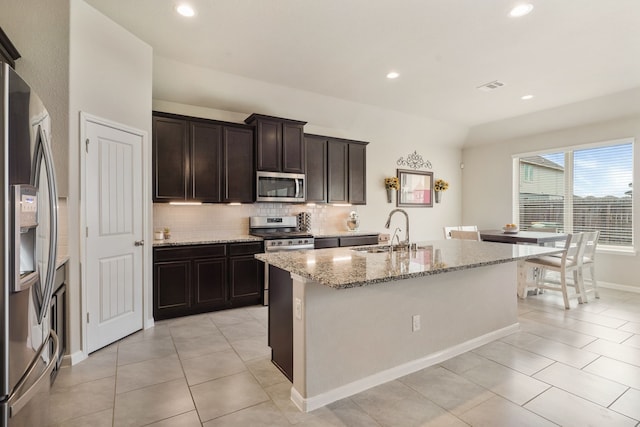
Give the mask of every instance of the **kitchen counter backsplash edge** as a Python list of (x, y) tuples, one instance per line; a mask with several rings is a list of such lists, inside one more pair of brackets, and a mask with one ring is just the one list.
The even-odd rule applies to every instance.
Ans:
[(217, 236), (189, 236), (173, 235), (169, 239), (159, 240), (153, 240), (153, 247), (163, 247), (188, 245), (211, 244), (238, 243), (249, 242), (262, 242), (262, 238), (249, 235), (239, 235)]

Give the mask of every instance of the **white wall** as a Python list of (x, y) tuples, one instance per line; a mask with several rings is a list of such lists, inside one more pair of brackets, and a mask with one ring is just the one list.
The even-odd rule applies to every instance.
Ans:
[[(540, 133), (523, 136), (513, 137), (511, 133), (516, 126), (509, 121), (486, 125), (479, 129), (472, 129), (470, 139), (474, 140), (479, 134), (490, 135), (496, 142), (483, 145), (473, 145), (463, 149), (462, 157), (465, 167), (463, 171), (462, 216), (463, 222), (476, 224), (481, 228), (496, 228), (512, 221), (512, 154), (614, 140), (631, 136), (640, 142), (640, 115), (636, 114), (631, 116)], [(600, 253), (598, 257), (597, 273), (599, 280), (619, 285), (640, 287), (640, 263), (637, 255), (629, 255)], [(592, 102), (577, 104), (513, 119), (514, 123), (539, 123), (539, 128), (545, 128), (545, 118), (552, 114), (571, 118), (579, 115), (580, 111), (586, 110), (591, 114)], [(634, 193), (633, 203), (634, 209), (634, 233), (636, 244), (640, 229), (640, 212), (637, 193)], [(634, 174), (636, 178), (640, 172), (640, 157), (636, 151), (634, 162)], [(636, 103), (640, 105), (640, 91), (632, 91), (636, 99)]]
[[(71, 264), (71, 284), (69, 288), (70, 350), (73, 357), (81, 348), (81, 301), (79, 273), (80, 247), (80, 213), (83, 208), (80, 199), (80, 167), (79, 114), (83, 112), (145, 131), (150, 136), (151, 132), (152, 74), (152, 48), (144, 43), (81, 0), (71, 0), (70, 36), (69, 135), (71, 160), (69, 170), (70, 182), (75, 184), (70, 186), (69, 217), (69, 237)], [(145, 278), (145, 295), (151, 295), (151, 246), (147, 245), (146, 249)], [(145, 185), (150, 186), (150, 149), (147, 154), (144, 174), (147, 181)], [(146, 240), (150, 241), (151, 220), (145, 225), (147, 234)], [(148, 218), (151, 218), (151, 204), (147, 202)], [(151, 200), (149, 192), (145, 200)], [(150, 307), (146, 317), (151, 316)], [(150, 297), (145, 302), (150, 303)]]
[(31, 86), (38, 94), (47, 108), (52, 120), (52, 142), (59, 196), (68, 196), (68, 130), (69, 46), (69, 0), (52, 1), (30, 0), (2, 0), (0, 7), (0, 25), (18, 50), (22, 57), (16, 61), (16, 70)]
[[(432, 164), (435, 177), (447, 180), (451, 186), (444, 195), (443, 202), (431, 208), (407, 208), (411, 221), (411, 241), (442, 238), (442, 227), (447, 224), (459, 224), (461, 217), (461, 172), (459, 166), (461, 159), (461, 146), (468, 129), (442, 122), (413, 116), (248, 79), (180, 63), (160, 57), (154, 57), (154, 110), (236, 122), (242, 122), (252, 112), (307, 121), (304, 132), (367, 141), (367, 205), (352, 207), (360, 213), (361, 229), (369, 231), (383, 231), (388, 213), (395, 207), (395, 203), (387, 203), (383, 181), (385, 177), (396, 175), (397, 159), (416, 151)], [(201, 93), (202, 106), (186, 106), (178, 102), (182, 92), (195, 92)], [(218, 105), (225, 102), (230, 111), (208, 109), (206, 105)], [(391, 229), (399, 225), (404, 231), (404, 218), (395, 216)], [(208, 87), (194, 87), (194, 82), (204, 80), (212, 82)]]

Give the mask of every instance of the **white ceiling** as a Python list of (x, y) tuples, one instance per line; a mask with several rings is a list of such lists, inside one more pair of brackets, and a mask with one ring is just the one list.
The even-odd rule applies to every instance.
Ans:
[[(173, 10), (178, 0), (85, 0), (90, 4), (152, 46), (154, 55), (226, 73), (328, 96), (467, 126), (482, 124), (640, 87), (640, 0), (529, 0), (535, 6), (531, 14), (517, 19), (508, 17), (508, 12), (518, 2), (510, 0), (187, 0), (197, 11), (196, 17), (189, 19), (177, 15)], [(172, 101), (225, 110), (224, 102), (209, 98), (204, 101), (186, 93), (183, 97)], [(504, 81), (505, 86), (492, 92), (480, 92), (476, 87), (494, 80)], [(384, 78), (389, 70), (397, 70), (401, 75), (396, 81)], [(532, 100), (522, 101), (520, 97), (526, 94), (536, 95)]]

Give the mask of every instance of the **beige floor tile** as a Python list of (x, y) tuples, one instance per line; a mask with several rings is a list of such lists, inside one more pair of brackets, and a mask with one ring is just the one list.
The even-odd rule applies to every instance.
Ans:
[(256, 320), (252, 318), (252, 320), (246, 321), (241, 323), (237, 323), (229, 325), (220, 326), (220, 330), (230, 342), (251, 338), (266, 336), (267, 332), (267, 327)]
[(633, 347), (637, 349), (640, 349), (640, 334), (636, 334), (627, 340), (623, 342), (623, 345)]
[(227, 326), (245, 322), (250, 321), (256, 320), (249, 310), (244, 308), (238, 308), (240, 309), (226, 310), (219, 311), (209, 314), (209, 317), (217, 327), (223, 326)]
[(253, 306), (251, 307), (247, 307), (246, 310), (257, 320), (263, 324), (267, 325), (268, 321), (268, 307), (266, 306)]
[(461, 420), (438, 406), (414, 390), (398, 381), (392, 381), (350, 397), (352, 401), (368, 414), (382, 426), (448, 426), (465, 425)]
[(155, 422), (157, 423), (148, 424), (148, 427), (201, 427), (202, 425), (198, 416), (197, 411), (193, 410), (161, 421)]
[(640, 421), (640, 390), (636, 389), (628, 389), (628, 391), (615, 402), (610, 408), (611, 409), (624, 415), (634, 419)]
[(460, 374), (464, 372), (487, 363), (487, 359), (476, 354), (472, 352), (467, 352), (443, 362), (439, 365), (453, 372)]
[(117, 347), (115, 351), (104, 352), (100, 351), (93, 354), (81, 363), (71, 366), (64, 366), (59, 371), (54, 384), (53, 389), (70, 387), (85, 382), (92, 381), (103, 378), (112, 377), (116, 375)]
[(191, 387), (192, 396), (201, 419), (204, 422), (244, 409), (269, 400), (268, 396), (259, 384), (248, 371), (237, 374), (202, 383), (195, 386)]
[(536, 321), (591, 336), (604, 339), (615, 342), (621, 342), (629, 338), (632, 335), (623, 331), (594, 324), (566, 317), (561, 318), (554, 314), (538, 312), (524, 314), (524, 318)]
[(516, 371), (501, 365), (492, 361), (488, 361), (481, 365), (464, 372), (461, 375), (471, 381), (486, 388), (499, 395), (519, 405), (523, 404), (544, 391), (550, 387), (547, 384)]
[(559, 342), (543, 338), (539, 338), (536, 340), (520, 344), (512, 344), (522, 349), (577, 368), (582, 368), (599, 357), (597, 354), (584, 350)]
[(466, 411), (494, 396), (494, 394), (485, 388), (481, 387), (459, 375), (440, 367), (432, 367), (411, 374), (399, 379), (399, 381), (415, 390), (439, 406), (456, 415)]
[(223, 351), (181, 361), (188, 384), (191, 386), (219, 378), (224, 377), (242, 372), (246, 370), (245, 365), (233, 350), (223, 350)]
[(551, 388), (525, 405), (525, 408), (561, 426), (605, 426), (609, 427), (626, 426), (633, 427), (638, 423), (634, 420), (613, 411), (556, 388)]
[(581, 348), (597, 339), (596, 337), (545, 324), (534, 321), (521, 317), (519, 319), (521, 330), (534, 335), (566, 344), (577, 348)]
[(266, 427), (290, 426), (291, 425), (287, 419), (277, 408), (271, 400), (263, 403), (243, 409), (233, 413), (214, 419), (203, 424), (203, 427), (235, 427), (239, 426)]
[(602, 314), (598, 314), (589, 312), (582, 310), (569, 310), (564, 314), (568, 317), (586, 322), (593, 323), (598, 325), (616, 329), (628, 322), (627, 321)]
[(177, 355), (174, 354), (163, 358), (155, 359), (119, 366), (116, 384), (116, 394), (122, 393), (160, 383), (182, 378), (184, 377), (183, 370)]
[(548, 427), (557, 425), (524, 408), (498, 396), (494, 396), (468, 411), (458, 416), (470, 425), (476, 427), (516, 426), (521, 427)]
[(607, 407), (626, 391), (627, 387), (616, 382), (606, 379), (594, 374), (559, 363), (554, 364), (538, 373), (533, 377), (558, 388), (603, 406)]
[(183, 378), (163, 383), (116, 395), (114, 415), (114, 427), (124, 427), (145, 425), (194, 410), (194, 405), (186, 381)]
[(319, 415), (318, 417), (319, 421), (324, 421), (329, 425), (333, 425), (353, 427), (372, 427), (381, 426), (375, 420), (352, 401), (352, 400), (348, 398), (332, 403), (327, 407), (331, 413), (330, 416)]
[(128, 336), (120, 341), (120, 343), (129, 343), (142, 341), (150, 339), (156, 339), (165, 338), (170, 336), (170, 332), (168, 324), (157, 324), (150, 328), (142, 330)]
[(622, 326), (618, 329), (626, 332), (630, 332), (634, 334), (640, 334), (640, 322), (628, 322)]
[(113, 407), (105, 410), (87, 415), (63, 421), (57, 424), (50, 424), (51, 427), (112, 427), (113, 423)]
[(640, 369), (639, 367), (622, 362), (605, 357), (601, 357), (583, 369), (583, 370), (617, 382), (640, 390)]
[(50, 422), (54, 424), (103, 411), (107, 409), (111, 409), (114, 405), (115, 383), (115, 377), (111, 377), (73, 385), (67, 388), (57, 387), (51, 392), (50, 399)]
[(118, 366), (154, 359), (161, 358), (176, 354), (176, 350), (173, 341), (170, 336), (165, 338), (161, 338), (139, 341), (140, 342), (122, 343), (118, 349)]
[(262, 387), (266, 388), (279, 383), (288, 382), (288, 380), (285, 376), (271, 361), (270, 357), (267, 358), (251, 360), (245, 363), (247, 367)]
[(520, 348), (524, 348), (524, 346), (528, 345), (540, 339), (540, 336), (532, 334), (527, 332), (522, 331), (512, 334), (500, 339), (500, 341)]
[(186, 338), (174, 338), (174, 343), (181, 361), (182, 360), (198, 357), (217, 352), (232, 349), (226, 338), (219, 332), (216, 333)]
[(170, 325), (171, 336), (175, 339), (183, 338), (193, 338), (220, 333), (219, 329), (206, 317), (204, 317), (195, 322), (190, 323), (185, 321), (175, 325)]
[(271, 399), (279, 409), (292, 424), (298, 424), (309, 420), (312, 418), (323, 415), (328, 415), (330, 411), (327, 407), (320, 408), (308, 413), (301, 412), (290, 399), (292, 385), (288, 382), (276, 384), (265, 389)]
[(235, 340), (231, 342), (233, 348), (241, 358), (243, 361), (247, 361), (258, 358), (271, 357), (271, 348), (267, 344), (267, 336), (265, 335), (239, 340)]
[(531, 375), (552, 364), (553, 360), (547, 358), (518, 348), (508, 344), (499, 341), (495, 341), (473, 350), (473, 352), (481, 356), (516, 370), (527, 375)]
[(640, 349), (611, 342), (604, 340), (598, 340), (588, 345), (584, 349), (604, 356), (640, 367)]

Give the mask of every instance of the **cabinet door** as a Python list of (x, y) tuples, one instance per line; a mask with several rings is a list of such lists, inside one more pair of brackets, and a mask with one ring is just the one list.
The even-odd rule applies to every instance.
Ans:
[(193, 304), (196, 311), (228, 307), (227, 284), (226, 258), (211, 258), (209, 259), (198, 259), (193, 261), (194, 274), (193, 281)]
[(223, 202), (230, 202), (252, 203), (255, 199), (254, 194), (255, 179), (254, 168), (254, 148), (253, 131), (248, 129), (229, 127), (223, 127), (223, 154), (224, 158), (223, 171)]
[(349, 177), (348, 181), (349, 195), (349, 202), (352, 204), (366, 204), (366, 145), (348, 143), (348, 155), (349, 171)]
[(222, 152), (221, 135), (221, 126), (195, 122), (190, 122), (190, 145), (191, 173), (190, 196), (195, 200), (206, 202), (222, 202), (221, 191)]
[(257, 135), (257, 166), (258, 170), (279, 172), (282, 168), (282, 126), (281, 122), (261, 119), (257, 123), (256, 131)]
[(262, 296), (264, 284), (264, 264), (255, 259), (253, 255), (229, 257), (229, 283), (231, 302), (233, 306), (238, 306), (256, 304), (262, 303)]
[(306, 160), (306, 202), (318, 202), (322, 203), (327, 201), (327, 140), (324, 138), (305, 136)]
[(189, 169), (189, 151), (187, 122), (183, 120), (160, 117), (153, 117), (153, 175), (154, 179), (153, 186), (153, 201), (185, 200), (187, 196)]
[(340, 141), (336, 141), (328, 140), (328, 154), (328, 203), (348, 203), (349, 200), (348, 195), (348, 144)]
[(155, 320), (190, 314), (191, 300), (191, 260), (180, 260), (178, 261), (154, 262), (154, 269), (153, 277), (154, 285), (154, 295), (153, 312)]
[(303, 126), (290, 124), (286, 122), (282, 124), (282, 156), (283, 154), (282, 169), (283, 172), (298, 173), (305, 173), (305, 160), (304, 137)]

